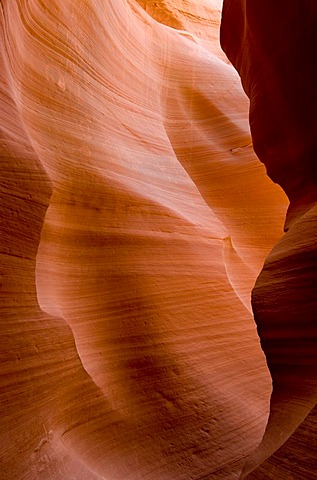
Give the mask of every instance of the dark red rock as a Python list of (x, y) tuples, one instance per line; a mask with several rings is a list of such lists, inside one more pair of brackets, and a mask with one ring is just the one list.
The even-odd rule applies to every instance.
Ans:
[[(317, 402), (317, 327), (316, 323), (317, 297), (317, 246), (316, 242), (317, 208), (316, 138), (317, 120), (316, 114), (317, 100), (316, 94), (317, 72), (315, 62), (317, 39), (316, 19), (317, 15), (317, 4), (313, 1), (254, 1), (224, 0), (221, 33), (222, 46), (239, 73), (245, 90), (250, 99), (250, 123), (254, 148), (272, 180), (280, 184), (290, 199), (290, 205), (285, 226), (286, 234), (269, 255), (253, 291), (252, 302), (261, 342), (273, 379), (273, 392), (271, 400), (271, 414), (263, 441), (245, 467), (246, 473), (270, 455), (290, 436)], [(307, 475), (313, 478), (317, 469), (308, 468)]]

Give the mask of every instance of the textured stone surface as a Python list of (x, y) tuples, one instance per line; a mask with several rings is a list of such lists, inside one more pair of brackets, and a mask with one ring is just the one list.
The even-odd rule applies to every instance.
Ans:
[[(244, 88), (250, 99), (250, 122), (254, 148), (265, 165), (269, 176), (283, 187), (290, 200), (285, 226), (286, 233), (269, 255), (253, 291), (253, 307), (261, 341), (273, 379), (273, 390), (269, 420), (264, 438), (245, 466), (245, 474), (270, 455), (285, 442), (316, 404), (317, 398), (317, 386), (316, 265), (317, 257), (316, 234), (317, 211), (316, 200), (317, 193), (315, 160), (316, 104), (315, 88), (317, 77), (315, 66), (313, 61), (317, 36), (314, 22), (317, 14), (317, 4), (311, 1), (273, 2), (228, 0), (224, 2), (222, 30), (222, 45), (241, 76)], [(303, 468), (304, 473), (289, 473), (286, 478), (316, 478), (316, 430), (314, 435), (309, 430), (306, 454), (310, 459)]]
[(312, 410), (294, 433), (279, 450), (271, 456), (248, 476), (248, 480), (273, 480), (277, 479), (290, 480), (311, 480), (315, 477), (317, 457), (317, 443), (316, 439), (317, 421), (317, 406)]
[(287, 203), (281, 189), (270, 181), (253, 152), (247, 120), (248, 104), (235, 72), (219, 47), (220, 2), (140, 2), (127, 0), (0, 1), (1, 238), (1, 372), (0, 480), (118, 480), (237, 479), (245, 459), (260, 442), (267, 423), (271, 382), (251, 312), (250, 292), (266, 257), (280, 237)]

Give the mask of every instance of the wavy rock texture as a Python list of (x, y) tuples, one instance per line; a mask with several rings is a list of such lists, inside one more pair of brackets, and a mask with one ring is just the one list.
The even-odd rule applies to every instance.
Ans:
[[(244, 88), (250, 99), (250, 122), (255, 151), (264, 163), (271, 178), (282, 186), (290, 200), (285, 226), (286, 233), (269, 255), (253, 291), (253, 308), (263, 349), (266, 355), (273, 381), (273, 390), (269, 420), (263, 440), (246, 464), (242, 478), (284, 443), (311, 411), (309, 416), (295, 435), (275, 456), (280, 459), (287, 458), (289, 466), (293, 463), (295, 439), (305, 438), (306, 450), (302, 457), (302, 469), (297, 472), (277, 471), (275, 478), (315, 478), (317, 469), (316, 442), (316, 413), (317, 385), (316, 269), (317, 247), (316, 242), (317, 198), (315, 158), (316, 106), (315, 86), (317, 79), (315, 66), (313, 61), (317, 36), (315, 25), (317, 5), (312, 1), (274, 2), (228, 0), (224, 2), (222, 29), (222, 45), (241, 76)], [(268, 479), (269, 462), (249, 478), (263, 478), (263, 468)]]
[[(287, 202), (282, 191), (269, 180), (253, 152), (247, 121), (248, 104), (233, 67), (229, 65), (218, 43), (220, 7), (217, 2), (136, 2), (132, 0), (17, 0), (0, 2), (1, 108), (1, 377), (0, 480), (118, 480), (237, 479), (245, 459), (261, 441), (267, 422), (271, 382), (251, 312), (250, 291), (267, 255), (280, 236)], [(278, 248), (276, 261), (284, 264)], [(259, 283), (257, 289), (266, 288), (267, 282)]]

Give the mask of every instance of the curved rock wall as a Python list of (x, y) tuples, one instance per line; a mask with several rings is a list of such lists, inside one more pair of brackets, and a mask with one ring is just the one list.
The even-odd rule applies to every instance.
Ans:
[(238, 78), (220, 50), (218, 40), (220, 9), (215, 2), (183, 2), (183, 10), (178, 2), (151, 2), (165, 12), (164, 19), (133, 0), (49, 0), (0, 1), (1, 149), (1, 375), (0, 480), (86, 480), (147, 478), (153, 480), (237, 479), (246, 457), (261, 440), (267, 421), (271, 383), (251, 313), (250, 292), (267, 254), (280, 237), (287, 200), (279, 188), (273, 185), (253, 153), (247, 120), (248, 105)]
[[(224, 2), (221, 37), (223, 47), (240, 74), (244, 88), (250, 99), (250, 122), (255, 151), (266, 166), (269, 176), (283, 187), (291, 201), (285, 223), (285, 234), (269, 255), (253, 291), (253, 308), (262, 346), (273, 378), (273, 389), (269, 421), (264, 438), (244, 468), (246, 474), (283, 444), (315, 405), (317, 400), (316, 295), (316, 269), (317, 249), (316, 245), (317, 193), (315, 159), (316, 105), (315, 86), (317, 78), (313, 59), (317, 37), (315, 22), (317, 11), (316, 3), (311, 1), (273, 2), (228, 0)], [(314, 478), (317, 466), (315, 453), (317, 449), (310, 442), (316, 442), (316, 433), (308, 435), (307, 451), (312, 455), (304, 476), (286, 478)]]

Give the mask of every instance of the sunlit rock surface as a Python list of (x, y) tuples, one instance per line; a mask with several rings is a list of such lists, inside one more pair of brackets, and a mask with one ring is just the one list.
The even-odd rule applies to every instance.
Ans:
[(1, 107), (1, 369), (0, 480), (134, 480), (144, 478), (154, 480), (238, 479), (245, 461), (264, 436), (269, 410), (271, 379), (256, 331), (250, 304), (251, 289), (271, 248), (281, 237), (287, 201), (281, 189), (266, 176), (265, 168), (254, 155), (248, 125), (248, 103), (238, 77), (222, 51), (218, 42), (221, 2), (106, 0), (46, 0), (0, 1)]
[[(249, 478), (271, 478), (310, 479), (316, 478), (317, 454), (316, 410), (310, 411), (315, 407), (317, 399), (317, 336), (316, 313), (317, 301), (316, 280), (317, 253), (316, 232), (317, 216), (316, 137), (317, 122), (316, 118), (317, 98), (315, 94), (317, 75), (314, 61), (317, 36), (315, 22), (317, 14), (317, 3), (309, 1), (256, 1), (224, 0), (221, 35), (222, 46), (241, 75), (243, 87), (250, 99), (250, 124), (255, 151), (266, 167), (269, 176), (283, 187), (289, 198), (290, 202), (285, 224), (285, 235), (272, 250), (257, 281), (252, 295), (254, 314), (262, 344), (273, 379), (273, 390), (269, 420), (265, 435), (260, 445), (250, 457), (245, 466), (242, 478), (281, 446), (304, 420), (309, 415), (292, 439), (276, 454), (275, 458), (288, 461), (288, 467), (278, 470), (271, 476), (270, 460)], [(296, 442), (299, 447), (296, 453)]]

